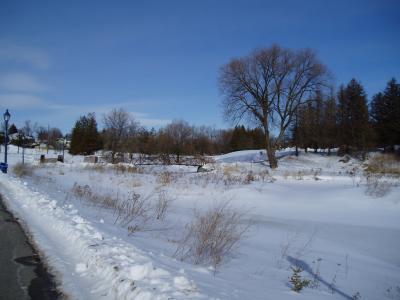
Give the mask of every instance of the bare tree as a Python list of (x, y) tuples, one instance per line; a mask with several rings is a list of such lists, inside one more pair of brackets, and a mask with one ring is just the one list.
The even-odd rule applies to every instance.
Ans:
[(121, 151), (123, 146), (123, 141), (126, 139), (131, 126), (133, 123), (133, 119), (126, 110), (121, 108), (119, 109), (114, 109), (103, 117), (104, 129), (105, 132), (104, 139), (105, 148), (111, 151), (111, 157), (113, 164), (115, 160), (115, 156), (116, 152)]
[(291, 123), (298, 107), (309, 99), (310, 94), (325, 86), (329, 77), (326, 67), (318, 60), (314, 52), (308, 49), (296, 51), (282, 48), (276, 44), (271, 47), (255, 51), (249, 55), (241, 58), (233, 59), (221, 68), (219, 80), (221, 91), (224, 96), (223, 105), (225, 118), (234, 122), (238, 122), (244, 118), (254, 122), (263, 129), (266, 149), (271, 169), (277, 167), (276, 150), (284, 138), (285, 132)]
[(190, 148), (192, 133), (193, 135), (193, 130), (191, 126), (185, 121), (181, 120), (175, 120), (166, 126), (163, 131), (162, 134), (165, 139), (165, 144), (163, 148), (167, 150), (166, 152), (172, 153), (176, 155), (176, 159), (177, 163), (180, 163), (180, 158), (183, 153), (189, 153), (188, 148)]
[(35, 124), (32, 125), (31, 121), (30, 120), (26, 120), (22, 129), (23, 134), (26, 136), (32, 137), (34, 132), (36, 129), (37, 125)]

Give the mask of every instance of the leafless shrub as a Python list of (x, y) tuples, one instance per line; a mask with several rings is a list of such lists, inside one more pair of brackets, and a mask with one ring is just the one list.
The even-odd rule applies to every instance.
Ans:
[(353, 185), (355, 185), (355, 182), (357, 174), (359, 170), (357, 166), (356, 166), (352, 168), (348, 171), (347, 172), (347, 173), (350, 177), (352, 180)]
[(155, 217), (158, 220), (164, 220), (165, 217), (168, 210), (169, 206), (172, 201), (168, 195), (169, 194), (165, 191), (161, 190), (158, 194), (158, 198), (156, 201), (154, 209)]
[(244, 214), (236, 211), (229, 207), (228, 203), (224, 203), (210, 209), (203, 213), (195, 211), (194, 219), (191, 223), (186, 225), (186, 231), (183, 238), (180, 241), (175, 253), (175, 256), (183, 260), (191, 258), (194, 264), (211, 264), (215, 271), (220, 264), (229, 257), (238, 246), (249, 227), (249, 223), (244, 222)]
[(365, 194), (376, 198), (380, 198), (385, 196), (386, 195), (390, 192), (392, 187), (392, 183), (389, 181), (384, 179), (381, 174), (366, 173), (366, 187)]
[(304, 179), (303, 175), (304, 177), (304, 172), (299, 170), (296, 174), (295, 178), (298, 180), (303, 180)]
[(122, 201), (119, 201), (116, 207), (114, 212), (117, 216), (114, 222), (115, 224), (117, 223), (123, 227), (127, 226), (132, 222), (140, 218), (144, 224), (148, 219), (147, 213), (150, 209), (149, 204), (148, 197), (141, 197), (141, 195), (134, 192), (131, 192), (128, 198)]
[(16, 163), (13, 168), (13, 172), (16, 176), (21, 177), (23, 177), (32, 176), (34, 171), (34, 167), (31, 165), (19, 163)]

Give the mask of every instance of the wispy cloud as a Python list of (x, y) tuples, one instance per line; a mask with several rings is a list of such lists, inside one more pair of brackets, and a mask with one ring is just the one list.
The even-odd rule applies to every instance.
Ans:
[(42, 50), (37, 48), (25, 46), (18, 45), (4, 41), (0, 40), (0, 60), (7, 61), (11, 61), (19, 63), (24, 63), (42, 69), (48, 69), (50, 66), (50, 60), (47, 54)]
[(48, 87), (41, 83), (34, 77), (26, 73), (16, 72), (0, 75), (0, 88), (8, 91), (27, 92), (39, 92), (46, 91)]
[(21, 94), (17, 93), (19, 94), (0, 94), (0, 108), (5, 109), (5, 108), (12, 109), (23, 109), (42, 108), (42, 107), (47, 105), (46, 101), (39, 97), (33, 95), (27, 94)]

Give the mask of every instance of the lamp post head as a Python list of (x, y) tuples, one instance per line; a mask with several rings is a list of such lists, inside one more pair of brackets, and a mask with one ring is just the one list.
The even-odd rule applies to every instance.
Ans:
[(6, 111), (3, 115), (5, 121), (8, 122), (11, 116), (7, 108)]

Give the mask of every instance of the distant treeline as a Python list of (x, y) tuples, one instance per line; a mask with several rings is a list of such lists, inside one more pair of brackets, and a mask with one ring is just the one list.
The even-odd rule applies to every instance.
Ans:
[[(339, 153), (358, 153), (362, 155), (369, 149), (380, 147), (387, 151), (395, 151), (395, 145), (400, 145), (400, 84), (393, 78), (387, 84), (385, 89), (373, 96), (369, 103), (362, 84), (353, 78), (346, 86), (341, 85), (337, 92), (328, 94), (318, 91), (307, 101), (298, 107), (292, 120), (291, 124), (279, 146), (284, 147), (292, 147), (315, 150), (325, 148), (329, 154), (332, 148), (339, 148)], [(163, 154), (172, 155), (179, 161), (182, 155), (211, 155), (249, 149), (265, 149), (265, 134), (261, 128), (253, 128), (240, 125), (230, 129), (217, 129), (207, 126), (193, 126), (183, 120), (176, 120), (160, 129), (149, 129), (142, 126), (126, 111), (122, 109), (114, 109), (101, 118), (103, 130), (99, 130), (95, 114), (91, 113), (80, 117), (76, 122), (72, 132), (64, 137), (70, 140), (70, 153), (87, 155), (101, 149), (110, 151), (113, 160), (117, 152), (157, 155)], [(27, 121), (20, 130), (13, 123), (8, 130), (9, 134), (19, 134), (12, 142), (19, 146), (26, 144), (30, 137), (35, 136), (39, 142), (46, 143), (55, 148), (60, 146), (60, 140), (63, 136), (58, 128), (45, 128)], [(0, 141), (5, 142), (3, 137), (0, 133)]]
[[(345, 153), (358, 152), (362, 154), (374, 147), (381, 147), (388, 151), (393, 151), (395, 145), (400, 145), (400, 86), (395, 79), (390, 80), (383, 91), (375, 95), (369, 105), (363, 86), (354, 78), (345, 86), (341, 86), (337, 94), (326, 95), (321, 92), (317, 92), (314, 97), (298, 108), (290, 128), (283, 141), (281, 147), (291, 146), (305, 149), (327, 149), (328, 153), (333, 148), (340, 148), (340, 152)], [(260, 149), (265, 148), (264, 132), (259, 128), (247, 128), (241, 125), (231, 129), (220, 130), (205, 126), (192, 126), (184, 120), (176, 120), (158, 130), (144, 128), (137, 122), (124, 109), (114, 109), (102, 118), (104, 129), (99, 132), (97, 128), (97, 122), (94, 114), (90, 114), (80, 117), (72, 130), (70, 152), (74, 154), (91, 154), (98, 150), (102, 149), (111, 151), (113, 158), (117, 152), (140, 153), (152, 155), (159, 154), (173, 154), (179, 160), (182, 155), (210, 155), (248, 149)]]
[(193, 126), (183, 120), (176, 120), (158, 130), (145, 128), (137, 122), (124, 109), (115, 109), (103, 117), (104, 129), (98, 132), (96, 119), (93, 113), (80, 117), (72, 130), (70, 150), (70, 154), (92, 154), (96, 151), (102, 149), (111, 151), (113, 159), (118, 152), (131, 153), (139, 153), (151, 155), (167, 154), (174, 155), (179, 163), (181, 155), (210, 155), (246, 149), (255, 149), (264, 147), (262, 131), (258, 128), (252, 129), (242, 126), (238, 126), (233, 129), (226, 129), (222, 130), (204, 126)]

